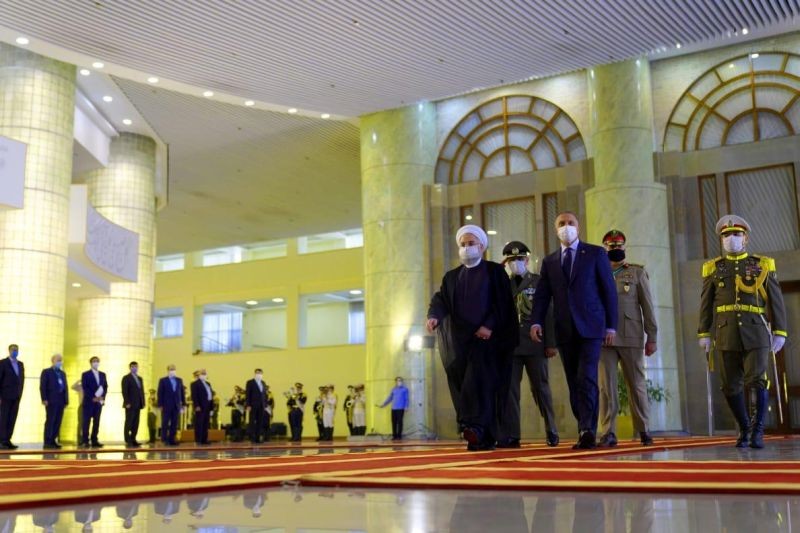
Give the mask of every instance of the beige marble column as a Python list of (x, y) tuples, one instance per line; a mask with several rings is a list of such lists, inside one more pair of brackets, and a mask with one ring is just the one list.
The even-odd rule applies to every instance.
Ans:
[(27, 144), (23, 208), (0, 212), (0, 357), (7, 357), (7, 344), (16, 343), (20, 346), (20, 361), (25, 363), (26, 381), (13, 441), (41, 443), (43, 438), (44, 412), (38, 392), (38, 381), (42, 369), (50, 366), (51, 354), (63, 351), (65, 303), (67, 272), (69, 191), (72, 174), (73, 125), (75, 84), (75, 67), (0, 42), (0, 134)]
[[(81, 300), (78, 313), (78, 359), (83, 371), (89, 368), (89, 358), (97, 355), (101, 360), (101, 369), (108, 375), (109, 391), (100, 424), (100, 440), (122, 441), (124, 414), (121, 395), (121, 379), (128, 371), (129, 362), (137, 361), (146, 389), (155, 387), (154, 378), (166, 374), (166, 369), (152, 369), (152, 330), (151, 315), (154, 296), (154, 261), (156, 240), (154, 179), (155, 175), (155, 142), (150, 138), (134, 134), (124, 133), (112, 141), (108, 167), (86, 174), (90, 202), (97, 211), (112, 222), (139, 234), (138, 282), (112, 282), (109, 295)], [(141, 415), (139, 433), (141, 441), (147, 433), (146, 408)], [(187, 386), (191, 379), (190, 369), (179, 369)]]
[(672, 281), (672, 270), (666, 186), (655, 181), (653, 160), (654, 144), (652, 98), (649, 63), (643, 58), (593, 68), (588, 71), (591, 133), (590, 154), (594, 161), (594, 187), (586, 192), (586, 231), (589, 243), (600, 243), (605, 232), (615, 227), (627, 235), (627, 257), (630, 262), (644, 264), (650, 276), (659, 327), (658, 352), (646, 360), (647, 377), (668, 390), (672, 401), (651, 404), (651, 428), (656, 431), (682, 429)]
[[(366, 379), (367, 393), (381, 403), (393, 386), (395, 376), (404, 376), (411, 395), (411, 406), (405, 420), (405, 432), (413, 432), (432, 425), (428, 415), (431, 351), (405, 352), (404, 341), (412, 334), (422, 334), (429, 297), (426, 287), (425, 245), (427, 232), (424, 219), (425, 208), (423, 196), (424, 185), (432, 184), (437, 153), (435, 137), (435, 105), (426, 103), (377, 113), (361, 117), (362, 212), (364, 236), (366, 326)], [(368, 408), (368, 428), (385, 434), (391, 432), (390, 413), (388, 407), (384, 410)]]

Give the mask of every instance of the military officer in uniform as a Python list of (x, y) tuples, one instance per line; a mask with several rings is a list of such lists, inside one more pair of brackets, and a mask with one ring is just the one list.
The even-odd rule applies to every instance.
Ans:
[(549, 446), (558, 446), (559, 439), (549, 382), (549, 359), (556, 355), (555, 336), (551, 316), (547, 316), (544, 343), (534, 343), (529, 333), (532, 324), (530, 318), (533, 305), (533, 299), (540, 276), (529, 271), (530, 249), (521, 241), (511, 241), (506, 244), (502, 251), (504, 258), (503, 263), (509, 272), (512, 292), (519, 319), (519, 344), (514, 351), (509, 397), (500, 419), (500, 436), (497, 447), (515, 448), (520, 446), (520, 392), (523, 370), (527, 374), (533, 398), (545, 422), (546, 441)]
[[(700, 346), (708, 355), (713, 347), (719, 355), (722, 391), (741, 431), (735, 447), (763, 448), (764, 420), (768, 404), (767, 374), (770, 351), (776, 354), (783, 348), (787, 334), (787, 321), (783, 298), (777, 277), (774, 259), (750, 254), (746, 251), (751, 226), (742, 218), (735, 215), (725, 215), (717, 222), (716, 232), (721, 239), (725, 255), (706, 262), (702, 268), (703, 281), (698, 332)], [(755, 392), (755, 412), (751, 422), (748, 417), (744, 394), (744, 385)]]
[(621, 231), (614, 229), (604, 234), (603, 244), (607, 251), (617, 289), (618, 309), (618, 328), (613, 344), (601, 348), (599, 379), (600, 398), (599, 421), (600, 431), (603, 435), (598, 445), (602, 447), (613, 447), (617, 445), (616, 428), (616, 418), (619, 410), (617, 368), (620, 363), (627, 387), (634, 429), (639, 435), (641, 443), (646, 446), (654, 444), (649, 432), (649, 404), (643, 358), (656, 352), (657, 326), (648, 275), (643, 266), (629, 263), (625, 259), (626, 236)]

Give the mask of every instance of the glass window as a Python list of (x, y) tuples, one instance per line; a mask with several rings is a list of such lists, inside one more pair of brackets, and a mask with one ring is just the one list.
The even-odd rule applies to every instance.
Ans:
[(365, 317), (363, 292), (359, 289), (341, 291), (300, 296), (300, 346), (305, 347), (356, 344), (363, 344), (365, 340)]
[(484, 229), (489, 237), (489, 248), (487, 252), (487, 259), (499, 262), (503, 260), (502, 249), (507, 242), (514, 240), (521, 241), (529, 247), (532, 251), (537, 249), (535, 235), (535, 206), (533, 197), (523, 199), (483, 204), (483, 211)]
[(183, 309), (179, 307), (173, 308), (157, 309), (154, 314), (155, 315), (154, 324), (154, 338), (164, 338), (181, 337), (183, 334)]
[(247, 261), (285, 257), (287, 256), (287, 240), (274, 241), (250, 244), (242, 246), (242, 261)]
[(363, 246), (363, 230), (360, 228), (336, 232), (299, 237), (297, 241), (299, 254), (304, 254), (335, 250), (355, 248)]
[(201, 332), (196, 348), (203, 352), (216, 353), (223, 353), (247, 351), (260, 351), (286, 348), (287, 333), (286, 306), (284, 298), (277, 297), (263, 299), (210, 304), (203, 306)]
[(182, 270), (185, 268), (185, 259), (183, 254), (170, 255), (160, 256), (156, 258), (156, 272), (164, 272)]
[(234, 245), (233, 247), (219, 248), (217, 249), (205, 250), (201, 252), (201, 266), (206, 267), (241, 262), (242, 258), (242, 248)]

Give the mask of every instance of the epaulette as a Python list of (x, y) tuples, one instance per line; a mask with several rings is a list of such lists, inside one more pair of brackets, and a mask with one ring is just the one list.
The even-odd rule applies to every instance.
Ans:
[(717, 257), (713, 259), (705, 262), (704, 263), (702, 269), (702, 277), (707, 277), (713, 274), (716, 270), (716, 263), (723, 258)]
[(635, 267), (642, 269), (644, 269), (644, 265), (640, 264), (630, 263), (626, 263), (626, 266)]
[(759, 262), (763, 269), (765, 269), (769, 272), (775, 272), (776, 270), (775, 262), (774, 258), (763, 256), (759, 256)]

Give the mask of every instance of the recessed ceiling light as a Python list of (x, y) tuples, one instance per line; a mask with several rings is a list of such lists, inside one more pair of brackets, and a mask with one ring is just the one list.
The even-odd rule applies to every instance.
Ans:
[(751, 55), (750, 53), (750, 58), (753, 59), (755, 59), (759, 57), (759, 54), (757, 53), (752, 53)]
[(102, 97), (103, 101), (109, 103), (113, 101), (113, 97), (108, 95)]
[(132, 124), (132, 120), (127, 118), (126, 118), (122, 120), (123, 124), (128, 126)]
[(747, 28), (742, 28), (742, 30), (741, 30), (743, 35), (747, 35), (749, 33), (749, 29)]
[(159, 78), (152, 76), (147, 79), (148, 83), (155, 84), (159, 82)]
[(246, 100), (244, 103), (245, 106), (251, 106), (255, 105), (255, 102), (252, 100)]
[(290, 108), (286, 111), (290, 114), (294, 114), (298, 112), (298, 109), (296, 108)]
[(330, 118), (330, 114), (328, 113), (325, 113), (321, 114), (321, 116), (322, 119), (326, 119)]
[(275, 297), (277, 298), (272, 298), (272, 302), (277, 303), (283, 303), (284, 301), (284, 299), (279, 297)]
[(735, 65), (732, 63), (731, 62), (728, 66), (728, 68), (734, 68)]
[(21, 36), (16, 38), (16, 43), (20, 45), (26, 45), (30, 43), (29, 39), (23, 36)]
[(94, 62), (92, 65), (93, 68), (98, 69), (103, 69), (104, 67), (104, 63), (100, 62)]
[(214, 95), (213, 91), (208, 90), (210, 91), (205, 91), (203, 94), (203, 96), (209, 98), (214, 96)]
[(349, 294), (354, 295), (361, 295), (363, 291), (361, 290), (355, 289), (349, 291)]
[(77, 282), (74, 282), (70, 285), (74, 288), (80, 288), (82, 286), (81, 283)]
[(677, 49), (683, 48), (682, 47), (681, 43), (676, 43), (676, 45), (675, 45)]
[(473, 216), (468, 214), (468, 215), (465, 216), (465, 220), (470, 221), (473, 219)]
[(497, 231), (495, 230), (488, 230), (487, 233), (489, 235), (496, 235), (497, 233)]
[(249, 300), (245, 302), (247, 306), (248, 305), (257, 305), (258, 303), (258, 301), (254, 300)]
[(84, 68), (79, 70), (80, 74), (84, 76), (89, 76), (91, 73), (92, 72), (88, 69)]

